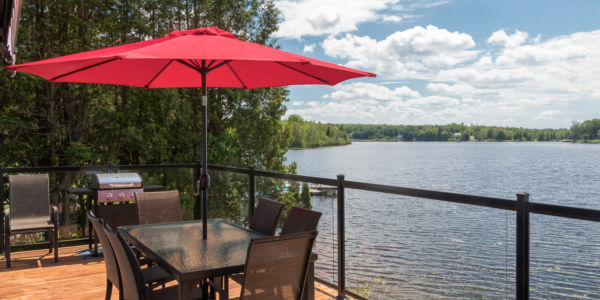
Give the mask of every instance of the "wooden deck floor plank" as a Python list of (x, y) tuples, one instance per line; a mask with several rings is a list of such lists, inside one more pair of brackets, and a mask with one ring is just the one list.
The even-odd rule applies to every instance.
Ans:
[[(54, 264), (53, 255), (47, 249), (12, 253), (12, 269), (6, 269), (4, 256), (0, 256), (0, 299), (47, 300), (61, 299), (68, 300), (74, 299), (79, 300), (104, 299), (106, 283), (105, 268), (103, 259), (96, 257), (82, 258), (76, 251), (87, 246), (74, 246), (70, 247), (59, 248), (59, 262)], [(329, 300), (335, 298), (335, 291), (315, 282), (315, 300)], [(234, 282), (230, 281), (230, 294), (234, 299), (239, 295), (241, 287)], [(118, 290), (113, 287), (112, 299), (118, 299)]]

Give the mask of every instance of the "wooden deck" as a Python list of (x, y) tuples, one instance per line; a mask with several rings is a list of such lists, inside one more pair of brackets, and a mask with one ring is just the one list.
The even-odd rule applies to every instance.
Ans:
[[(40, 250), (12, 253), (12, 268), (6, 269), (4, 256), (0, 256), (0, 299), (80, 299), (84, 300), (99, 299), (104, 299), (105, 295), (106, 279), (104, 261), (101, 257), (94, 257), (82, 258), (76, 251), (88, 247), (82, 246), (67, 247), (59, 248), (60, 259), (58, 263), (53, 263), (53, 255), (49, 255), (48, 250)], [(336, 291), (327, 287), (315, 282), (315, 300), (335, 299)], [(239, 297), (240, 287), (235, 282), (230, 281), (231, 296)], [(112, 299), (118, 299), (118, 291), (113, 289)]]

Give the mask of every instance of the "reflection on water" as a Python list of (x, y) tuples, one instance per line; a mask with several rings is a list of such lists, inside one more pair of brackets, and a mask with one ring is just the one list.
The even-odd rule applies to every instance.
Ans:
[[(514, 299), (515, 279), (515, 212), (354, 190), (346, 190), (346, 231), (347, 287), (375, 299), (402, 298), (477, 298)], [(299, 174), (333, 178), (341, 172), (350, 180), (514, 199), (516, 193), (523, 191), (531, 193), (530, 201), (600, 209), (597, 190), (600, 182), (600, 145), (587, 145), (552, 143), (355, 143), (351, 146), (320, 149), (288, 151), (288, 162), (297, 161)], [(531, 215), (531, 298), (554, 299), (577, 298), (600, 299), (600, 224), (546, 216)], [(313, 207), (324, 213), (319, 227), (317, 276), (332, 281), (336, 281), (336, 198), (313, 197)]]

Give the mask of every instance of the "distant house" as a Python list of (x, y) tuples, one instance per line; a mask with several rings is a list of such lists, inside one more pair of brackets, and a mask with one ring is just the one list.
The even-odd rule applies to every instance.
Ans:
[(462, 134), (458, 132), (453, 134), (453, 138), (456, 140), (461, 140), (462, 136)]
[(15, 60), (15, 46), (17, 35), (19, 18), (22, 5), (22, 0), (0, 0), (0, 59), (4, 65), (14, 64)]

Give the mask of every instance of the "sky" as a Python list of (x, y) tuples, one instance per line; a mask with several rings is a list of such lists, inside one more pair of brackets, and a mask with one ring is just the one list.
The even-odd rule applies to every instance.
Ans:
[(441, 124), (456, 123), (535, 128), (569, 128), (572, 122), (600, 118), (600, 1), (590, 0), (529, 0), (525, 1), (497, 0), (283, 0), (275, 3), (282, 12), (277, 36), (280, 49), (377, 74), (376, 78), (353, 79), (334, 86), (292, 86), (286, 115), (297, 114), (308, 120), (335, 123), (398, 124)]

